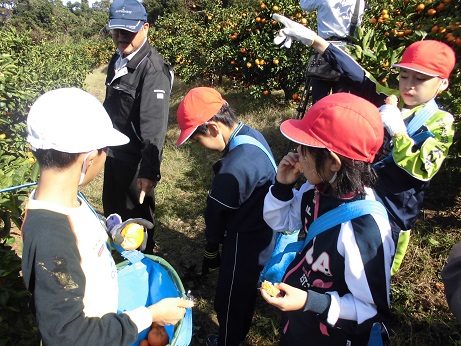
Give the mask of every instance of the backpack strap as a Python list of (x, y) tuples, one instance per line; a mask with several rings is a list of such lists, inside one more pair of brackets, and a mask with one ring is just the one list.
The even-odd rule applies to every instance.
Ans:
[(229, 145), (229, 152), (237, 146), (243, 144), (251, 144), (256, 146), (262, 150), (267, 156), (270, 160), (273, 166), (275, 171), (277, 171), (277, 166), (272, 155), (269, 152), (263, 145), (261, 145), (263, 144), (253, 137), (246, 135), (241, 135), (237, 136), (234, 136), (230, 142)]
[[(108, 245), (116, 250), (126, 259), (131, 263), (135, 263), (141, 261), (145, 257), (143, 253), (137, 250), (125, 250), (120, 244), (116, 244), (109, 236), (107, 241)], [(93, 213), (100, 223), (107, 233), (106, 219), (105, 217), (97, 213), (95, 210), (81, 191), (78, 191), (77, 194)]]
[(407, 131), (411, 138), (412, 137), (418, 129), (426, 123), (438, 110), (439, 109), (437, 104), (433, 98), (432, 100), (427, 103), (426, 104), (413, 118), (407, 126)]
[(380, 202), (373, 200), (357, 200), (357, 201), (346, 203), (334, 209), (327, 212), (319, 217), (312, 223), (308, 229), (306, 238), (305, 239), (303, 247), (307, 245), (313, 238), (325, 231), (337, 225), (367, 214), (376, 214), (388, 218), (388, 214), (384, 207)]
[[(433, 98), (419, 111), (407, 125), (407, 132), (414, 142), (416, 146), (417, 145), (423, 142), (430, 137), (434, 138), (435, 136), (432, 132), (426, 131), (416, 134), (414, 133), (423, 126), (439, 109), (437, 104)], [(382, 169), (388, 164), (393, 161), (391, 153), (383, 159), (373, 164), (374, 169)]]

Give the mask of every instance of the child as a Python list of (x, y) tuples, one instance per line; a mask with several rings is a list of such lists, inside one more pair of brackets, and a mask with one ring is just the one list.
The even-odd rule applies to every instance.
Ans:
[(174, 324), (184, 316), (186, 307), (192, 307), (192, 302), (178, 298), (168, 298), (148, 307), (142, 307), (117, 315), (118, 293), (116, 266), (107, 245), (108, 235), (98, 217), (78, 194), (78, 189), (91, 181), (99, 172), (105, 161), (107, 147), (125, 144), (130, 139), (113, 128), (109, 117), (100, 102), (88, 93), (76, 88), (65, 88), (50, 91), (38, 98), (31, 108), (27, 119), (28, 139), (40, 166), (40, 177), (37, 189), (30, 196), (22, 229), (23, 246), (22, 267), (23, 275), (26, 286), (32, 294), (31, 304), (44, 345), (127, 345), (136, 341), (139, 332), (156, 322), (162, 325)]
[[(272, 297), (261, 288), (262, 297), (272, 305), (282, 310), (281, 345), (367, 345), (373, 323), (385, 323), (389, 315), (390, 275), (391, 258), (394, 252), (394, 245), (388, 220), (385, 216), (372, 213), (352, 219), (327, 230), (310, 241), (288, 266), (282, 283), (274, 285), (285, 294)], [(284, 136), (298, 144), (297, 153), (290, 152), (280, 161), (275, 183), (265, 198), (264, 207), (264, 219), (275, 230), (280, 232), (304, 229), (306, 233), (311, 223), (325, 213), (347, 203), (359, 200), (374, 200), (374, 195), (371, 189), (377, 178), (371, 163), (380, 147), (383, 139), (382, 124), (377, 107), (362, 98), (346, 93), (337, 93), (325, 97), (312, 106), (301, 120), (288, 120), (282, 123), (281, 131)], [(307, 180), (297, 191), (292, 188), (302, 172)]]
[(380, 85), (348, 55), (343, 51), (330, 44), (311, 30), (282, 16), (274, 14), (274, 18), (285, 26), (273, 42), (278, 43), (285, 41), (283, 45), (289, 47), (292, 39), (314, 47), (351, 85), (351, 92), (368, 100), (379, 107), (384, 104), (387, 96), (393, 94), (400, 97), (400, 110), (397, 106), (387, 105), (380, 109), (386, 131), (383, 145), (375, 164), (379, 177), (379, 183), (376, 189), (377, 196), (385, 206), (390, 218), (394, 239), (398, 245), (392, 271), (393, 275), (399, 268), (408, 244), (410, 231), (415, 225), (422, 206), (425, 191), (429, 186), (430, 181), (439, 170), (453, 141), (454, 131), (454, 119), (451, 114), (438, 108), (435, 99), (438, 94), (447, 89), (449, 83), (448, 79), (455, 65), (455, 53), (449, 46), (439, 41), (429, 40), (415, 42), (405, 49), (400, 63), (394, 65), (400, 68), (399, 90), (391, 90)]
[[(178, 107), (177, 119), (181, 132), (177, 142), (178, 147), (189, 138), (207, 149), (222, 152), (223, 156), (213, 167), (215, 174), (207, 200), (205, 215), (206, 231), (206, 246), (202, 269), (203, 275), (220, 267), (214, 305), (219, 324), (219, 335), (209, 335), (205, 345), (219, 345), (236, 346), (243, 342), (250, 328), (256, 301), (259, 275), (264, 265), (270, 257), (275, 244), (275, 234), (264, 221), (262, 215), (264, 197), (275, 178), (275, 167), (271, 164), (272, 156), (269, 146), (261, 133), (237, 120), (233, 111), (218, 91), (207, 87), (200, 87), (190, 90)], [(248, 136), (262, 146), (243, 144), (232, 147), (243, 136)], [(222, 252), (220, 257), (218, 248), (222, 243)]]

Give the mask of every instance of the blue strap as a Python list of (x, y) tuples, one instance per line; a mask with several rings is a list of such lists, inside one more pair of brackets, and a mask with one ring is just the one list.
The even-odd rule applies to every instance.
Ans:
[(370, 332), (370, 335), (369, 340), (367, 346), (383, 346), (383, 341), (381, 332), (380, 323), (374, 323)]
[(432, 132), (428, 131), (424, 131), (424, 132), (419, 133), (411, 137), (416, 145), (421, 143), (425, 141), (428, 137), (434, 138), (435, 136)]
[(410, 136), (410, 137), (430, 119), (435, 112), (439, 109), (437, 104), (433, 98), (432, 100), (427, 103), (426, 104), (413, 118), (407, 126), (407, 131)]
[[(433, 98), (416, 114), (407, 126), (407, 131), (409, 135), (412, 139), (416, 145), (423, 142), (430, 137), (434, 138), (435, 136), (432, 132), (428, 131), (422, 132), (418, 134), (414, 135), (416, 131), (422, 127), (435, 113), (439, 109), (437, 104)], [(378, 162), (372, 165), (376, 169), (381, 169), (385, 167), (388, 163), (392, 161), (392, 154), (390, 154)]]
[(272, 156), (268, 151), (258, 140), (253, 137), (246, 135), (241, 135), (233, 137), (229, 144), (229, 151), (230, 151), (240, 144), (251, 144), (256, 146), (260, 148), (267, 156), (270, 160), (276, 172), (277, 170), (277, 166)]
[[(109, 237), (108, 241), (111, 247), (118, 251), (121, 255), (131, 263), (135, 263), (141, 261), (145, 257), (143, 253), (137, 250), (125, 250), (121, 245), (117, 244)], [(78, 195), (85, 203), (88, 207), (93, 213), (100, 222), (103, 227), (107, 230), (105, 223), (101, 218), (91, 205), (82, 192), (78, 191)]]
[(29, 187), (34, 186), (38, 184), (37, 182), (33, 182), (31, 183), (27, 183), (22, 185), (14, 186), (6, 188), (0, 190), (0, 193), (8, 192), (20, 189)]
[(367, 214), (381, 215), (387, 219), (388, 215), (384, 207), (380, 202), (373, 200), (357, 200), (357, 201), (346, 203), (334, 209), (327, 212), (316, 219), (309, 227), (303, 247), (307, 245), (312, 239), (321, 233), (337, 225)]

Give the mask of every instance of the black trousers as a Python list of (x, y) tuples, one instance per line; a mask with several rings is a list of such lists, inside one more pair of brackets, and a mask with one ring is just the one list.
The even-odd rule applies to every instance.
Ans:
[[(155, 199), (154, 189), (152, 188), (146, 195), (143, 204), (139, 204), (139, 190), (137, 189), (136, 182), (140, 165), (108, 157), (107, 156), (104, 168), (104, 177), (102, 198), (104, 213), (106, 217), (114, 213), (119, 214), (124, 221), (130, 218), (142, 218), (154, 223)], [(148, 234), (146, 249), (142, 252), (152, 254), (155, 243), (154, 240), (154, 228), (147, 230)]]
[(349, 92), (350, 88), (347, 84), (343, 83), (340, 81), (328, 81), (316, 79), (311, 79), (312, 95), (312, 104), (314, 104), (318, 101), (324, 97), (333, 93), (344, 92)]
[(264, 265), (270, 258), (275, 244), (276, 234), (270, 230), (257, 232), (241, 233), (226, 235), (222, 245), (221, 260), (218, 282), (216, 290), (214, 306), (219, 324), (219, 331), (218, 346), (238, 346), (245, 338), (249, 331), (253, 316), (257, 297), (260, 293), (258, 289), (259, 275)]

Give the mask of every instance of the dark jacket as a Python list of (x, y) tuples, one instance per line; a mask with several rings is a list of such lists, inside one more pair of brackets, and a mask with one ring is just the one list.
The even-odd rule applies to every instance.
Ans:
[[(223, 157), (213, 165), (215, 176), (207, 200), (205, 215), (206, 227), (206, 238), (209, 243), (217, 244), (221, 243), (226, 233), (260, 232), (266, 230), (271, 233), (270, 227), (264, 222), (262, 214), (264, 197), (275, 178), (276, 173), (270, 161), (262, 150), (254, 145), (240, 145), (230, 151), (226, 147)], [(263, 144), (271, 154), (270, 148), (263, 136), (257, 130), (245, 125), (236, 132), (235, 136), (248, 135), (255, 138)]]
[(127, 66), (127, 73), (118, 78), (114, 79), (115, 71), (114, 67), (119, 55), (115, 53), (109, 64), (106, 82), (106, 97), (103, 105), (111, 118), (115, 128), (129, 137), (131, 141), (126, 145), (109, 148), (108, 156), (135, 164), (141, 161), (139, 177), (156, 181), (160, 180), (160, 165), (168, 121), (170, 95), (173, 77), (170, 67), (153, 47), (146, 41)]

